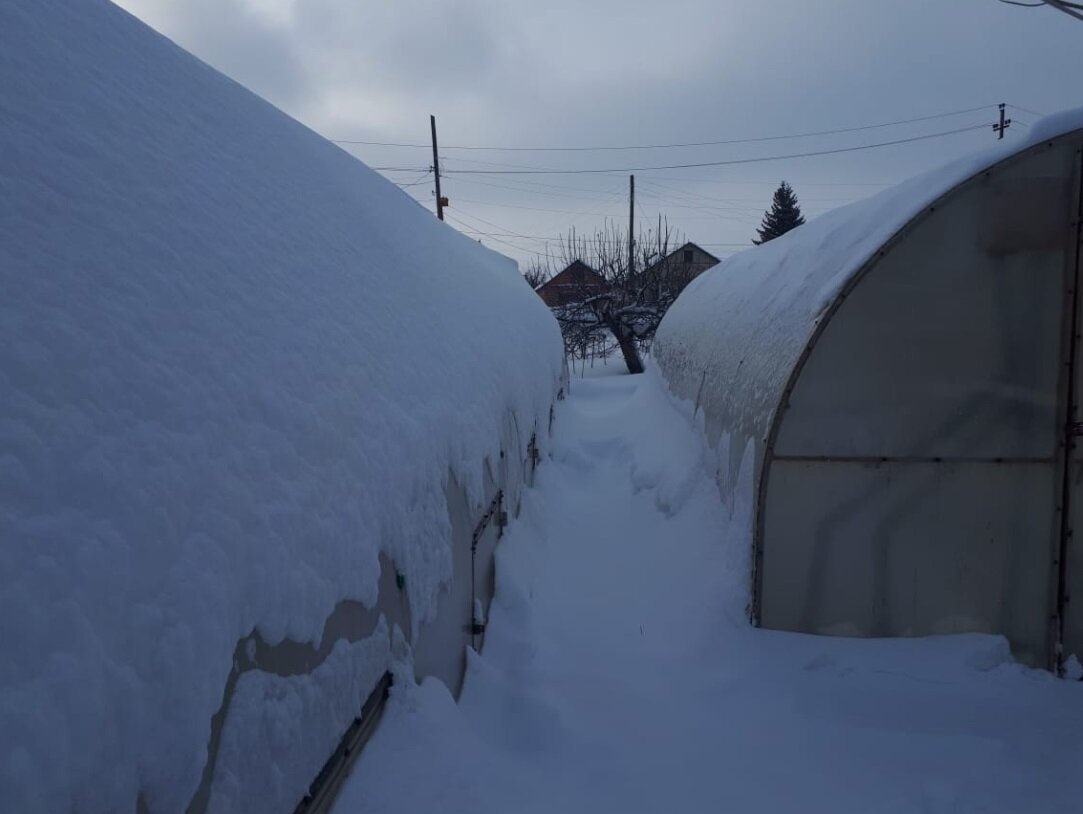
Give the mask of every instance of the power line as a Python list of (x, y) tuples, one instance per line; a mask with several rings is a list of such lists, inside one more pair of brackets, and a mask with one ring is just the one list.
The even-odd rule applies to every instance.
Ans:
[[(459, 209), (457, 221), (469, 234), (489, 238), (521, 251), (525, 251), (555, 259), (562, 259), (548, 252), (548, 243), (553, 242), (559, 243), (565, 239), (561, 236), (539, 236), (525, 235), (515, 232), (476, 215), (468, 215)], [(529, 248), (517, 245), (505, 239), (510, 237), (537, 242), (545, 244), (545, 252), (538, 252)], [(489, 232), (483, 227), (479, 229), (469, 223), (463, 222), (462, 217), (469, 221), (478, 221), (501, 231), (498, 232)], [(595, 238), (583, 238), (584, 242), (596, 243)], [(569, 234), (574, 233), (574, 227), (569, 227)]]
[[(613, 192), (612, 188), (608, 190), (586, 187), (568, 186), (564, 184), (552, 184), (539, 181), (524, 179), (500, 179), (506, 184), (513, 183), (530, 187), (534, 187), (564, 191), (568, 190), (610, 196)], [(484, 184), (480, 181), (475, 179), (461, 179), (462, 182), (478, 184)], [(487, 179), (486, 185), (493, 185), (494, 179)], [(516, 187), (506, 187), (509, 189), (519, 189)], [(623, 195), (623, 188), (619, 193)], [(534, 191), (532, 190), (519, 190), (522, 191)]]
[[(779, 179), (767, 180), (747, 180), (704, 178), (692, 179), (685, 177), (653, 176), (651, 182), (666, 181), (684, 184), (692, 183), (701, 184), (722, 184), (732, 186), (762, 186), (777, 187)], [(568, 190), (606, 194), (605, 189), (593, 189), (586, 187), (567, 186), (562, 184), (548, 184), (537, 181), (518, 178), (516, 179), (499, 179), (505, 183), (512, 183), (556, 190)], [(876, 187), (883, 188), (897, 184), (899, 180), (879, 182), (823, 182), (801, 181), (801, 187)], [(493, 182), (497, 179), (488, 179), (485, 183), (477, 179), (459, 178), (459, 182), (517, 191), (535, 193), (533, 189), (499, 185)], [(369, 167), (374, 170), (431, 174), (433, 168), (420, 166), (411, 168), (395, 168)], [(602, 200), (597, 197), (592, 200)]]
[[(602, 190), (588, 190), (584, 188), (570, 187), (562, 187), (554, 185), (542, 185), (547, 189), (537, 189), (532, 187), (512, 185), (510, 184), (531, 184), (535, 183), (519, 179), (499, 179), (499, 183), (494, 183), (495, 179), (488, 179), (484, 181), (477, 179), (465, 177), (456, 179), (456, 183), (462, 183), (506, 191), (551, 197), (598, 202), (611, 200), (613, 193)], [(579, 190), (595, 193), (591, 195), (576, 194)], [(568, 191), (549, 191), (551, 190), (570, 190)]]
[(517, 169), (534, 169), (537, 168), (531, 165), (516, 164), (504, 162), (497, 162), (461, 157), (454, 157), (454, 161), (459, 162), (463, 162), (470, 164)]
[[(722, 184), (734, 186), (764, 186), (777, 187), (779, 180), (740, 180), (701, 178), (696, 179), (659, 176), (653, 176), (648, 180), (657, 185), (657, 181), (667, 181), (685, 184), (691, 183), (702, 184)], [(801, 181), (802, 187), (816, 186), (825, 187), (886, 187), (895, 185), (899, 181), (871, 182), (817, 182)], [(546, 184), (538, 181), (523, 179), (499, 179), (505, 183), (513, 183), (560, 190), (564, 189), (605, 194), (605, 190), (590, 189), (586, 187), (572, 187), (559, 184)], [(476, 179), (462, 178), (457, 182), (496, 186), (495, 179), (489, 179), (485, 182)], [(517, 191), (532, 192), (535, 190), (513, 187), (498, 187)]]
[(401, 183), (390, 181), (401, 189), (404, 189), (422, 184), (428, 182), (428, 177), (431, 173), (431, 171), (427, 171), (418, 178), (411, 182)]
[(643, 221), (649, 221), (654, 220), (648, 216), (642, 205), (641, 201), (637, 199), (635, 202), (635, 206), (638, 210), (641, 217)]
[[(556, 213), (558, 217), (550, 219), (541, 228), (556, 228), (558, 221), (565, 219), (560, 216), (572, 215), (576, 216), (567, 225), (569, 229), (573, 229), (588, 216), (601, 217), (608, 219), (611, 215), (605, 212), (581, 212), (566, 210), (544, 209), (533, 207), (525, 207), (506, 204), (497, 204), (490, 202), (475, 201), (468, 199), (458, 199), (462, 202), (492, 207), (523, 209), (534, 211), (551, 212)], [(515, 234), (512, 230), (489, 221), (477, 215), (469, 215), (460, 209), (461, 214), (471, 220), (477, 220), (508, 233)], [(611, 203), (618, 199), (623, 199), (625, 193), (621, 191), (610, 194), (605, 203)], [(554, 241), (561, 239), (553, 237)]]
[(740, 214), (754, 212), (758, 215), (762, 209), (762, 200), (755, 203), (725, 200), (692, 193), (687, 193), (677, 190), (671, 191), (665, 188), (657, 189), (652, 186), (645, 189), (646, 194), (652, 196), (664, 205), (669, 206), (702, 210), (720, 211)]
[[(952, 117), (985, 110), (994, 105), (985, 105), (960, 110), (887, 122), (844, 128), (788, 134), (693, 142), (636, 145), (576, 146), (552, 146), (534, 147), (459, 145), (441, 147), (445, 150), (520, 152), (569, 152), (620, 151), (682, 148), (727, 145), (804, 138), (864, 131)], [(412, 143), (333, 139), (333, 143), (372, 146), (414, 148), (429, 148), (430, 145)]]
[[(555, 214), (549, 218), (542, 221), (541, 229), (547, 230), (551, 229), (557, 229), (559, 224), (564, 220), (564, 226), (573, 228), (592, 217), (598, 217), (585, 214), (574, 217), (568, 222), (561, 214)], [(621, 188), (612, 191), (596, 206), (591, 208), (605, 211), (615, 205), (623, 203), (627, 192)], [(608, 220), (610, 216), (606, 213), (603, 217)]]
[[(658, 198), (654, 201), (660, 210), (666, 211), (674, 209), (690, 210), (694, 212), (710, 213), (710, 218), (718, 220), (740, 222), (746, 221), (750, 218), (760, 218), (764, 212), (762, 208), (745, 207), (740, 209), (734, 208), (725, 208), (706, 204), (698, 205), (690, 203), (677, 203)], [(690, 216), (683, 219), (692, 219)]]
[[(483, 232), (478, 229), (472, 228), (466, 223), (460, 221), (450, 213), (445, 213), (447, 220), (452, 221), (461, 227), (457, 230), (469, 237), (484, 237), (515, 250), (537, 255), (537, 257), (563, 261), (565, 258), (560, 254), (553, 254), (550, 250), (542, 251), (519, 245), (504, 239), (508, 235), (498, 232)], [(732, 249), (731, 254), (741, 249), (750, 249), (754, 246), (749, 242), (725, 244), (719, 244), (719, 242), (706, 242), (702, 240), (693, 240), (695, 245), (717, 249)], [(575, 238), (592, 245), (593, 240), (588, 238)]]
[[(607, 193), (603, 190), (548, 184), (522, 179), (490, 179), (482, 180), (470, 177), (459, 177), (456, 182), (509, 192), (599, 203), (612, 203), (614, 195), (623, 196), (623, 191)], [(677, 189), (658, 182), (660, 176), (652, 176), (642, 180), (643, 190), (646, 196), (668, 202), (675, 199), (682, 202), (682, 208), (693, 208), (707, 210), (728, 209), (734, 212), (749, 212), (755, 210), (757, 217), (762, 213), (761, 199), (744, 199), (720, 198), (693, 191), (687, 188)], [(662, 175), (661, 179), (678, 182), (686, 186), (690, 184), (723, 184), (737, 186), (777, 186), (778, 181), (725, 181), (714, 179), (672, 179)], [(865, 188), (891, 186), (889, 182), (867, 183), (832, 183), (802, 182), (801, 187), (818, 186)], [(803, 202), (814, 203), (830, 202), (840, 205), (857, 200), (853, 195), (841, 197), (802, 197)], [(495, 206), (501, 205), (515, 206), (487, 200), (486, 205)], [(579, 191), (595, 193), (591, 195), (574, 194)], [(543, 210), (566, 213), (572, 213), (567, 210)], [(575, 192), (548, 191), (550, 190), (572, 190)], [(466, 202), (478, 203), (467, 198)]]
[[(547, 251), (539, 251), (521, 246), (515, 244), (491, 234), (486, 236), (491, 240), (509, 247), (521, 252), (532, 254), (538, 257), (544, 257), (556, 260), (561, 260), (561, 258)], [(448, 213), (447, 219), (462, 226), (464, 234), (477, 231), (472, 229), (455, 216)]]
[(585, 215), (608, 217), (612, 216), (611, 213), (591, 211), (580, 211), (557, 209), (533, 207), (527, 206), (493, 202), (462, 198), (456, 198), (457, 202), (476, 204), (501, 208), (510, 208), (553, 213), (584, 216)]
[[(460, 217), (466, 218), (472, 221), (478, 221), (485, 224), (489, 227), (501, 230), (501, 236), (512, 237), (516, 237), (531, 240), (539, 240), (548, 239), (535, 236), (530, 236), (521, 234), (494, 223), (476, 215), (469, 215), (461, 212)], [(480, 232), (480, 234), (486, 234), (493, 237), (493, 233)]]
[[(518, 250), (542, 256), (546, 256), (556, 259), (564, 259), (552, 253), (539, 251), (500, 239), (507, 236), (502, 233), (493, 233), (470, 228), (468, 224), (458, 221), (463, 233), (471, 236), (486, 237), (495, 240)], [(730, 242), (724, 243), (697, 241), (690, 241), (701, 247), (730, 248), (736, 250), (753, 247), (752, 242)], [(594, 243), (594, 238), (577, 238), (577, 240), (587, 243)], [(448, 219), (453, 220), (452, 216), (448, 214)], [(547, 238), (546, 241), (552, 240)]]
[[(665, 181), (684, 184), (721, 184), (731, 186), (765, 186), (777, 188), (780, 179), (765, 181), (748, 181), (725, 179), (701, 178), (684, 178), (668, 176), (651, 176), (650, 181)], [(801, 187), (819, 186), (826, 187), (876, 187), (883, 188), (896, 185), (900, 181), (880, 182), (809, 182), (801, 181)]]
[(1001, 0), (1001, 2), (1008, 4), (1026, 7), (1040, 7), (1044, 4), (1071, 16), (1076, 19), (1083, 21), (1083, 5), (1065, 0), (1041, 0), (1038, 2), (1025, 2), (1022, 0)]
[(1008, 105), (1013, 109), (1036, 116), (1042, 117), (1046, 115), (1046, 114), (1035, 111), (1022, 107), (1015, 105)]
[[(455, 214), (463, 227), (479, 235), (493, 237), (516, 238), (541, 242), (558, 241), (568, 238), (568, 234), (556, 235), (536, 235), (520, 233), (495, 223), (475, 214), (468, 214), (460, 210)], [(737, 243), (728, 243), (722, 242), (702, 245), (729, 246), (738, 247), (751, 245), (745, 242)], [(463, 217), (468, 221), (477, 221), (499, 231), (492, 232), (483, 227), (479, 228), (475, 225), (462, 221)], [(576, 240), (581, 240), (592, 243), (598, 241), (596, 237), (577, 236)], [(653, 220), (642, 208), (639, 213), (647, 220)]]
[(780, 155), (706, 162), (638, 167), (568, 169), (542, 168), (511, 170), (447, 170), (445, 175), (514, 175), (537, 174), (561, 174), (566, 175), (612, 173), (629, 173), (676, 169), (687, 169), (735, 165), (846, 153), (922, 141), (987, 128), (988, 124), (980, 124), (941, 132), (863, 145)]
[[(752, 208), (746, 203), (741, 203), (665, 187), (647, 180), (644, 184), (646, 194), (654, 197), (665, 204), (685, 208), (720, 210), (737, 213), (749, 212)], [(756, 212), (760, 210), (757, 205)]]

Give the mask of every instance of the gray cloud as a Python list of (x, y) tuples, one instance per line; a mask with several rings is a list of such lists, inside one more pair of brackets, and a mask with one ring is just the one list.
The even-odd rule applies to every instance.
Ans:
[[(990, 122), (999, 100), (1044, 112), (1083, 104), (1083, 24), (1050, 10), (1013, 7), (991, 0), (850, 0), (754, 2), (747, 0), (669, 0), (665, 2), (479, 0), (372, 2), (364, 0), (122, 0), (121, 4), (202, 58), (329, 137), (425, 143), (429, 112), (438, 116), (443, 144), (592, 145), (692, 141), (779, 134), (855, 126), (988, 104), (987, 112), (918, 124), (822, 138), (679, 150), (618, 153), (466, 153), (447, 149), (447, 169), (499, 169), (482, 161), (531, 166), (589, 167), (669, 164), (825, 149)], [(665, 211), (694, 239), (705, 244), (747, 241), (777, 179), (789, 178), (811, 214), (873, 191), (877, 182), (895, 181), (991, 142), (992, 131), (979, 131), (882, 150), (714, 169), (642, 174), (643, 214)], [(602, 215), (572, 215), (589, 211), (625, 218), (624, 176), (449, 176), (445, 183), (459, 227), (503, 235), (493, 246), (525, 259), (544, 245), (507, 234), (542, 236), (599, 223)], [(371, 165), (417, 167), (414, 173), (390, 173), (400, 183), (419, 179), (431, 160), (425, 149), (370, 148), (351, 148)], [(1017, 111), (1014, 138), (1034, 116)], [(430, 187), (421, 183), (409, 191), (425, 201)]]
[(252, 5), (241, 0), (185, 0), (181, 3), (170, 0), (128, 0), (119, 4), (214, 67), (288, 111), (297, 110), (313, 86), (314, 78), (310, 73), (305, 46), (296, 40), (289, 26), (273, 24)]

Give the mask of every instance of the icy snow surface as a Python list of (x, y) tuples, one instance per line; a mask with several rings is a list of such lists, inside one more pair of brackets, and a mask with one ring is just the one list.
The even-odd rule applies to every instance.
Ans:
[[(781, 237), (728, 258), (695, 279), (671, 307), (659, 327), (652, 351), (674, 392), (693, 402), (699, 397), (700, 405), (746, 439), (763, 440), (791, 371), (827, 308), (876, 251), (918, 215), (961, 183), (1018, 152), (1063, 134), (1083, 129), (1083, 107), (1043, 118), (1022, 138), (968, 156), (918, 176), (868, 198), (825, 213)], [(709, 359), (711, 364), (705, 370), (700, 362)]]
[(1006, 814), (1079, 811), (1083, 793), (1083, 686), (1012, 663), (1004, 638), (978, 635), (898, 640), (845, 640), (753, 629), (746, 622), (748, 550), (741, 509), (730, 516), (720, 503), (705, 443), (670, 402), (654, 370), (643, 376), (575, 379), (568, 400), (558, 407), (552, 458), (541, 465), (535, 488), (524, 495), (524, 510), (498, 549), (497, 588), (482, 656), (472, 653), (460, 704), (436, 680), (413, 684), (401, 669), (379, 730), (362, 754), (335, 809), (337, 814), (443, 811), (482, 814), (577, 812), (734, 812)]
[[(374, 602), (382, 546), (407, 578), (416, 625), (451, 568), (444, 486), (449, 469), (479, 498), (484, 458), (498, 454), (499, 432), (510, 409), (523, 427), (547, 414), (562, 361), (555, 321), (508, 261), (444, 226), (379, 175), (103, 0), (3, 0), (0, 8), (0, 535), (0, 809), (21, 813), (133, 811), (140, 791), (152, 812), (182, 812), (200, 779), (213, 714), (220, 705), (235, 643), (257, 627), (266, 640), (318, 641), (325, 618), (340, 598)], [(301, 703), (308, 692), (292, 683), (288, 689)]]

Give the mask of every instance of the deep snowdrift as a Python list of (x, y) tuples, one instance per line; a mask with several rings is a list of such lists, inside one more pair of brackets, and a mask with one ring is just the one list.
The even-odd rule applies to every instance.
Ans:
[(374, 172), (103, 0), (10, 0), (0, 5), (0, 454), (0, 798), (12, 812), (133, 810), (140, 793), (153, 811), (182, 811), (200, 778), (212, 714), (220, 703), (235, 643), (256, 626), (267, 640), (318, 640), (324, 620), (338, 599), (374, 602), (382, 546), (408, 581), (415, 625), (450, 571), (444, 486), (449, 470), (478, 495), (485, 457), (498, 454), (498, 428), (511, 410), (525, 427), (548, 411), (562, 361), (556, 324), (510, 262), (449, 229)]
[(641, 376), (572, 380), (570, 397), (558, 407), (551, 453), (499, 550), (498, 586), (483, 654), (474, 654), (458, 705), (438, 682), (411, 683), (408, 669), (395, 687), (381, 726), (356, 765), (335, 809), (337, 814), (448, 812), (479, 814), (656, 814), (660, 812), (766, 814), (1059, 814), (1079, 810), (1083, 685), (1014, 664), (1004, 638), (976, 635), (890, 640), (846, 639), (757, 630), (746, 623), (749, 505), (726, 512), (713, 479), (712, 451), (669, 399), (655, 369)]

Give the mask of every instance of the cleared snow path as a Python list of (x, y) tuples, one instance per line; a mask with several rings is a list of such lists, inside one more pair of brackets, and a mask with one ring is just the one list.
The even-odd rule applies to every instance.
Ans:
[(980, 636), (884, 641), (830, 639), (754, 630), (744, 621), (747, 545), (719, 500), (699, 441), (649, 372), (643, 376), (577, 380), (558, 414), (551, 454), (498, 551), (498, 585), (483, 656), (473, 655), (459, 705), (438, 681), (413, 684), (399, 674), (379, 731), (363, 753), (335, 809), (338, 814), (366, 812), (833, 812), (1063, 812), (1083, 810), (1083, 686), (1012, 664), (1003, 639)]

